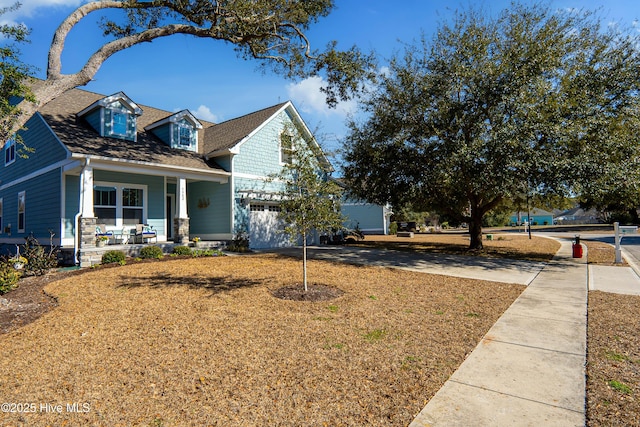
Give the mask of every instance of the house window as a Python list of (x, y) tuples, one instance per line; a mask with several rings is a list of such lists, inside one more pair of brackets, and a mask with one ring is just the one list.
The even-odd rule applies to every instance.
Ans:
[(278, 205), (269, 205), (268, 207), (268, 211), (271, 212), (279, 212), (281, 211), (281, 207)]
[(189, 146), (192, 144), (193, 134), (193, 129), (187, 126), (181, 125), (179, 125), (178, 138), (178, 144), (181, 146)]
[(293, 136), (288, 133), (282, 133), (280, 137), (280, 164), (292, 164), (293, 140)]
[(97, 222), (112, 226), (121, 227), (145, 223), (146, 210), (145, 209), (145, 186), (136, 187), (124, 184), (123, 185), (102, 183), (94, 187), (94, 213), (98, 219)]
[(134, 188), (123, 188), (122, 192), (123, 200), (123, 206), (122, 213), (123, 223), (127, 225), (143, 224), (143, 190)]
[(102, 223), (106, 225), (116, 225), (116, 209), (117, 205), (116, 200), (116, 187), (98, 187), (100, 186), (94, 188), (94, 213), (98, 219), (98, 223)]
[(113, 111), (112, 120), (112, 133), (118, 135), (126, 136), (127, 132), (127, 128), (128, 114), (124, 112), (120, 111)]
[(104, 135), (106, 136), (125, 139), (135, 141), (136, 137), (136, 116), (118, 102), (104, 109)]
[(258, 204), (251, 204), (250, 207), (250, 211), (264, 211), (264, 205)]
[(26, 223), (25, 225), (26, 219), (25, 217), (26, 213), (26, 195), (24, 191), (18, 193), (18, 232), (24, 233), (26, 228)]
[(5, 145), (5, 166), (9, 165), (15, 161), (15, 148), (16, 144), (15, 139), (11, 138), (13, 139), (8, 140), (6, 144)]

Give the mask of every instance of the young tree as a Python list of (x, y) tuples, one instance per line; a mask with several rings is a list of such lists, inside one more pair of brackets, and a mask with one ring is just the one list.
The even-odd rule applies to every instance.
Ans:
[(316, 141), (303, 139), (301, 131), (296, 130), (292, 132), (286, 132), (282, 134), (282, 144), (286, 147), (291, 147), (290, 156), (276, 180), (284, 185), (280, 193), (281, 201), (279, 219), (285, 224), (284, 232), (289, 235), (292, 241), (302, 240), (303, 262), (303, 282), (305, 293), (308, 289), (307, 280), (307, 239), (315, 231), (319, 232), (335, 230), (342, 227), (344, 220), (340, 212), (340, 201), (342, 190), (333, 180), (329, 179), (330, 166)]
[(360, 124), (352, 121), (346, 142), (344, 175), (353, 194), (372, 202), (402, 205), (407, 202), (469, 223), (470, 249), (482, 249), (482, 221), (485, 213), (518, 196), (570, 195), (589, 188), (589, 183), (628, 162), (638, 158), (638, 98), (640, 62), (638, 36), (602, 28), (593, 13), (556, 11), (539, 4), (527, 6), (514, 4), (494, 19), (472, 10), (457, 14), (452, 25), (441, 25), (430, 44), (423, 38), (420, 44), (409, 46), (402, 58), (394, 57), (389, 72), (363, 105), (370, 118)]
[[(339, 99), (348, 99), (359, 87), (362, 77), (368, 75), (373, 59), (372, 55), (364, 55), (355, 47), (345, 51), (336, 50), (336, 42), (331, 43), (323, 50), (313, 50), (305, 33), (311, 25), (330, 13), (334, 6), (332, 0), (307, 0), (303, 1), (275, 0), (256, 1), (252, 0), (99, 0), (83, 3), (64, 20), (56, 30), (49, 50), (46, 79), (33, 88), (35, 98), (27, 98), (18, 105), (18, 114), (7, 133), (14, 134), (38, 108), (68, 90), (89, 83), (104, 62), (114, 54), (135, 45), (176, 34), (182, 34), (222, 41), (232, 44), (242, 59), (256, 59), (265, 67), (269, 67), (288, 78), (304, 77), (323, 73), (328, 83), (324, 89), (328, 104), (334, 106)], [(90, 56), (80, 70), (74, 73), (63, 74), (61, 57), (68, 34), (81, 20), (91, 14), (102, 15), (101, 26), (107, 39), (103, 45)], [(122, 11), (122, 20), (111, 20), (114, 11)]]

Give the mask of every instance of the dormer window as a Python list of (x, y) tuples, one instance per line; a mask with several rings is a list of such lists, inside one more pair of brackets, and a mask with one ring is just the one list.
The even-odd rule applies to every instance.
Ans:
[(136, 115), (134, 114), (120, 102), (114, 102), (103, 109), (104, 136), (112, 137), (134, 141), (137, 139), (136, 119)]
[(97, 101), (79, 113), (78, 116), (83, 118), (102, 136), (136, 141), (137, 137), (137, 117), (142, 114), (142, 110), (122, 92), (115, 94)]
[(203, 127), (196, 118), (187, 110), (182, 111), (150, 125), (144, 129), (150, 131), (161, 140), (171, 147), (196, 152), (198, 140), (197, 137), (198, 133), (197, 130)]
[(187, 149), (191, 149), (195, 151), (196, 145), (196, 132), (192, 124), (188, 123), (186, 120), (182, 120), (182, 121), (172, 124), (173, 130), (174, 141), (172, 141), (172, 146), (176, 146), (179, 148)]
[(129, 115), (125, 112), (116, 110), (112, 110), (112, 133), (117, 135), (126, 136), (127, 130), (127, 124), (129, 120)]

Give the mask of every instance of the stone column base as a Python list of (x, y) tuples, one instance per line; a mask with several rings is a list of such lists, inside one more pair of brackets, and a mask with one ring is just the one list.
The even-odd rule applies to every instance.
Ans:
[(96, 224), (97, 218), (93, 217), (80, 217), (76, 229), (76, 233), (79, 233), (80, 237), (79, 239), (78, 256), (80, 267), (91, 267), (91, 265), (96, 263), (95, 254), (90, 254), (90, 250), (96, 248)]
[(174, 218), (174, 243), (185, 245), (188, 245), (189, 241), (189, 234), (190, 230), (189, 225), (189, 218)]

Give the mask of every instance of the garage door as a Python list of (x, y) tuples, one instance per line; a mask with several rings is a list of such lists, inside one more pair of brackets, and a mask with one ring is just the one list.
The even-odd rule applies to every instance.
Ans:
[(251, 248), (257, 249), (261, 249), (282, 247), (286, 247), (294, 245), (289, 240), (288, 236), (282, 232), (283, 228), (282, 222), (278, 218), (278, 207), (275, 205), (255, 204), (253, 202), (250, 206), (249, 231), (249, 243)]

